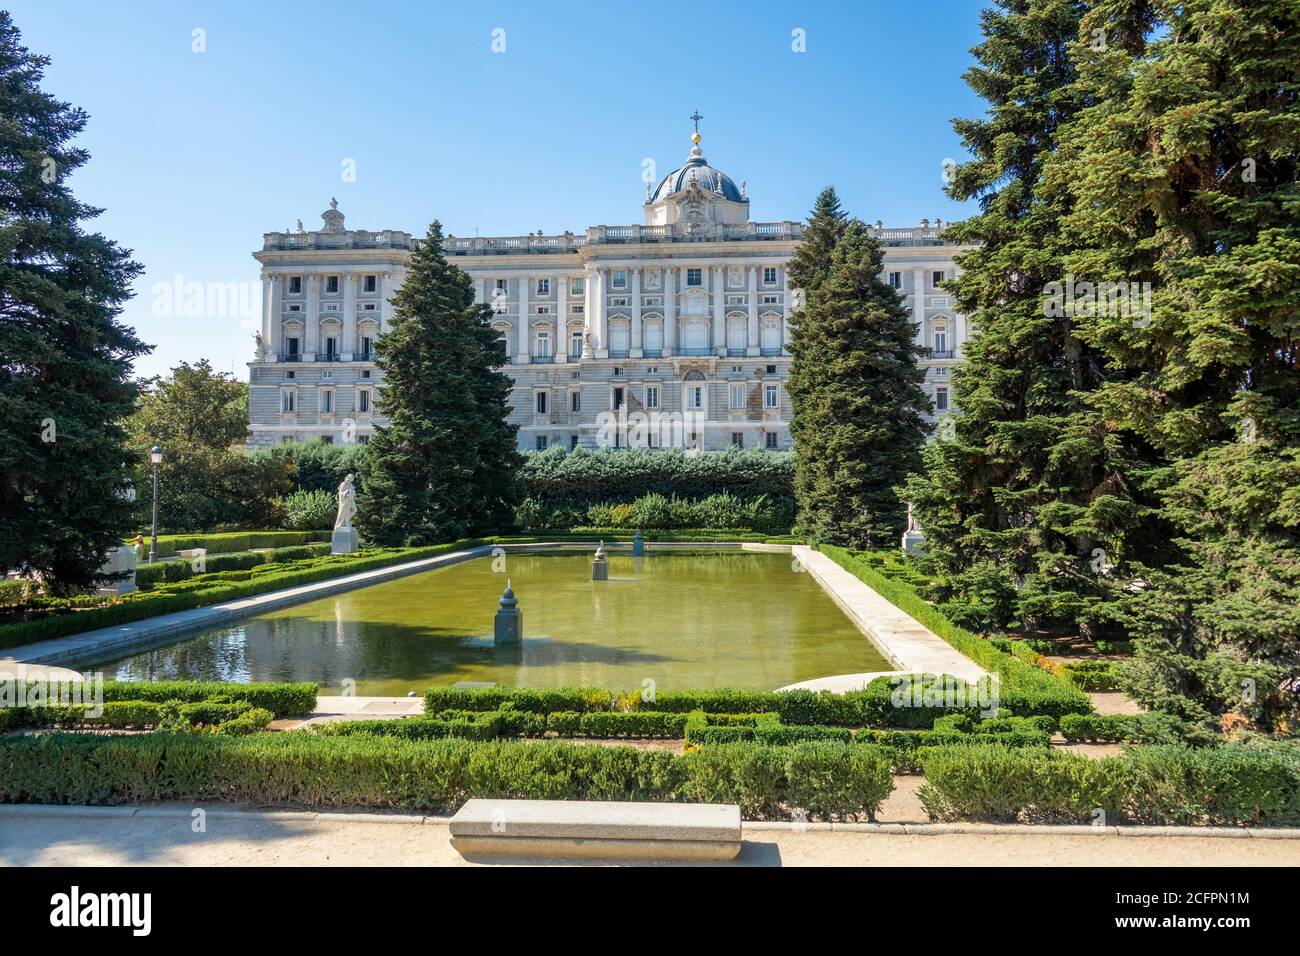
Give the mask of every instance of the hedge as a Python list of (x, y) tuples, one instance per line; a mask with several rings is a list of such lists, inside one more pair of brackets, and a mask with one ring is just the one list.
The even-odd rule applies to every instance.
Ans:
[(331, 545), (327, 542), (275, 548), (263, 551), (251, 551), (212, 555), (204, 559), (204, 572), (195, 572), (188, 561), (163, 562), (138, 565), (134, 578), (138, 588), (146, 589), (162, 583), (170, 583), (193, 578), (199, 574), (252, 569), (269, 563), (284, 563), (320, 557), (330, 552)]
[(56, 734), (0, 740), (0, 802), (102, 805), (169, 800), (219, 800), (255, 805), (390, 808), (449, 814), (471, 797), (487, 798), (719, 802), (739, 804), (748, 819), (791, 819), (798, 807), (814, 819), (871, 817), (892, 788), (887, 756), (876, 748), (835, 744), (805, 744), (788, 748), (735, 743), (679, 755), (665, 750), (555, 742), (478, 742), (463, 740), (406, 740), (372, 735), (289, 732), (238, 737), (160, 734), (110, 737)]
[[(330, 540), (331, 531), (326, 530), (314, 531), (268, 531), (159, 535), (157, 541), (157, 552), (160, 557), (172, 556), (179, 550), (203, 548), (213, 554), (248, 551), (255, 548), (274, 548)], [(145, 535), (146, 555), (150, 546), (150, 537)], [(133, 545), (135, 539), (125, 539), (124, 544)]]
[(1096, 760), (1068, 753), (987, 745), (979, 747), (939, 747), (921, 751), (920, 762), (927, 781), (917, 792), (932, 820), (1094, 822), (1100, 809), (1107, 823), (1202, 825), (1264, 824), (1293, 826), (1300, 823), (1300, 757), (1291, 752), (1232, 745), (1213, 748), (1192, 748), (1170, 745), (1132, 748), (1120, 756)]
[(1119, 662), (1087, 660), (1089, 661), (1070, 661), (1061, 665), (1061, 670), (1070, 681), (1085, 691), (1112, 691), (1119, 688)]
[(1130, 741), (1139, 739), (1137, 718), (1133, 715), (1064, 715), (1059, 725), (1063, 736), (1070, 741), (1088, 741), (1097, 742)]
[(480, 544), (479, 540), (465, 540), (431, 547), (402, 549), (376, 549), (352, 555), (332, 555), (293, 564), (266, 564), (252, 570), (222, 572), (197, 576), (190, 580), (110, 599), (108, 603), (83, 610), (74, 610), (74, 603), (53, 604), (39, 610), (34, 618), (0, 625), (0, 649), (214, 604), (429, 557)]
[(1051, 732), (1029, 728), (1013, 730), (993, 735), (964, 733), (947, 728), (936, 730), (860, 730), (855, 736), (855, 742), (880, 745), (890, 756), (894, 773), (915, 774), (922, 772), (921, 755), (926, 749), (940, 746), (979, 747), (994, 742), (1003, 747), (1036, 749), (1044, 751), (1051, 747)]
[(824, 544), (822, 552), (903, 611), (910, 615), (979, 665), (1000, 675), (999, 704), (1021, 716), (1043, 714), (1060, 717), (1068, 713), (1086, 714), (1092, 711), (1090, 699), (1082, 690), (1036, 666), (1033, 661), (1038, 655), (1030, 648), (1012, 649), (1008, 646), (1021, 643), (1010, 641), (988, 641), (954, 624), (938, 609), (924, 600), (905, 582), (890, 578), (879, 572), (860, 556), (843, 548)]

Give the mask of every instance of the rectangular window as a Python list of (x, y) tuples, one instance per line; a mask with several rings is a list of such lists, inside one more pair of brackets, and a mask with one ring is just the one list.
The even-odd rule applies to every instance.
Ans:
[(370, 439), (370, 435), (366, 434), (361, 434), (357, 436), (357, 437), (360, 444), (365, 445), (369, 443)]
[(949, 394), (947, 388), (936, 388), (935, 393), (935, 402), (936, 410), (941, 411), (946, 411), (949, 407)]
[(733, 384), (729, 387), (730, 407), (734, 409), (743, 409), (745, 406), (745, 386)]
[(934, 345), (933, 349), (936, 354), (943, 354), (947, 352), (947, 336), (946, 331), (940, 330), (934, 332)]
[(363, 278), (363, 291), (366, 293), (373, 293), (377, 291), (377, 276), (373, 275), (365, 275)]
[(703, 386), (691, 386), (687, 388), (687, 408), (694, 410), (698, 410), (703, 408)]
[(584, 292), (584, 279), (580, 278), (570, 279), (570, 294), (575, 295), (582, 295)]
[(327, 276), (325, 280), (325, 290), (326, 294), (338, 294), (339, 288), (339, 278), (336, 274), (332, 276)]
[(325, 352), (327, 361), (334, 361), (338, 359), (338, 337), (325, 337)]
[(612, 398), (612, 408), (617, 411), (625, 406), (625, 391), (623, 387), (617, 387), (613, 389)]
[(296, 393), (291, 390), (287, 390), (282, 393), (282, 412), (287, 413), (294, 413), (296, 405)]
[(536, 294), (539, 296), (549, 296), (550, 292), (550, 283), (549, 279), (538, 279), (536, 282)]
[(575, 390), (570, 393), (570, 409), (572, 413), (577, 413), (581, 411), (581, 393)]
[(613, 297), (609, 299), (609, 305), (612, 307), (628, 307), (628, 301), (627, 297)]
[(302, 276), (290, 276), (288, 282), (288, 293), (296, 295), (302, 293)]
[(546, 450), (548, 443), (547, 435), (537, 435), (535, 445), (536, 450), (541, 451)]
[(357, 398), (357, 411), (363, 413), (369, 413), (371, 405), (371, 397), (369, 389), (363, 389), (358, 391)]
[(538, 305), (535, 310), (536, 314), (543, 315), (550, 315), (550, 307), (545, 305)]
[(702, 269), (698, 268), (689, 268), (686, 270), (687, 276), (686, 286), (690, 287), (698, 287), (702, 286)]
[(548, 393), (543, 391), (536, 392), (536, 410), (537, 414), (547, 414), (547, 403)]
[(611, 273), (611, 282), (612, 288), (619, 289), (623, 289), (627, 287), (627, 272), (624, 270), (616, 270)]
[(742, 432), (731, 432), (731, 445), (737, 447), (744, 447), (744, 437)]
[(508, 279), (495, 279), (495, 289), (499, 292), (508, 294)]
[(331, 435), (323, 435), (319, 438), (324, 445), (334, 445), (334, 437)]
[(945, 278), (945, 274), (943, 270), (936, 270), (932, 272), (932, 285), (935, 289), (939, 289), (941, 284)]
[(578, 447), (579, 437), (577, 434), (571, 434), (570, 437), (570, 444), (569, 446), (570, 450), (574, 450)]
[(901, 289), (902, 285), (902, 273), (897, 271), (892, 271), (888, 273), (888, 284), (895, 289)]
[(536, 355), (540, 357), (549, 357), (551, 354), (551, 339), (549, 331), (539, 331), (536, 335)]
[(286, 340), (286, 352), (291, 358), (295, 358), (299, 355), (300, 347), (300, 340), (296, 337), (288, 337)]
[(647, 409), (657, 409), (659, 406), (659, 388), (656, 386), (646, 386), (645, 393), (645, 405)]
[(373, 337), (367, 336), (362, 336), (360, 340), (361, 344), (361, 361), (368, 361), (371, 359), (373, 350)]
[(576, 314), (580, 315), (585, 313), (585, 306), (582, 304), (575, 304), (570, 307), (571, 314)]
[(768, 409), (776, 409), (780, 407), (779, 396), (779, 387), (775, 385), (766, 385), (764, 389), (764, 406)]
[(769, 432), (765, 434), (765, 447), (770, 450), (774, 450), (778, 449), (778, 435), (774, 432)]
[(763, 283), (766, 285), (774, 285), (777, 280), (777, 270), (773, 267), (763, 267)]
[(762, 304), (772, 305), (779, 304), (779, 296), (770, 294), (766, 295), (763, 295), (761, 299)]
[(333, 390), (322, 390), (320, 394), (319, 409), (321, 414), (331, 414), (333, 411)]
[(569, 355), (573, 358), (581, 358), (584, 341), (582, 332), (571, 332), (570, 339)]

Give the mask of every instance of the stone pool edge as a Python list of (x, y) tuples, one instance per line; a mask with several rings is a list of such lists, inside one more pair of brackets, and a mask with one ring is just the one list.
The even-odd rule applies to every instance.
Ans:
[[(567, 550), (595, 550), (596, 542), (549, 541), (489, 544), (234, 600), (13, 647), (0, 654), (0, 674), (17, 672), (31, 679), (76, 680), (81, 676), (70, 668), (82, 661), (114, 657), (154, 645), (166, 638), (178, 639), (191, 632), (229, 624), (246, 617), (490, 555), (496, 551)], [(706, 542), (647, 542), (647, 550), (732, 550), (789, 553), (791, 545), (714, 541)], [(632, 549), (629, 541), (606, 544), (606, 551), (620, 552)]]

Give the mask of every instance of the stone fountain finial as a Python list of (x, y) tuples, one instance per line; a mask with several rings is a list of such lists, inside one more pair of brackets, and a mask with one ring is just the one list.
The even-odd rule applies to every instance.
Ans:
[(518, 645), (522, 638), (522, 613), (517, 606), (518, 602), (511, 587), (510, 579), (508, 579), (506, 588), (499, 601), (499, 609), (496, 613), (494, 623), (494, 645)]
[(599, 544), (592, 563), (592, 581), (608, 581), (608, 562), (604, 553), (603, 540)]

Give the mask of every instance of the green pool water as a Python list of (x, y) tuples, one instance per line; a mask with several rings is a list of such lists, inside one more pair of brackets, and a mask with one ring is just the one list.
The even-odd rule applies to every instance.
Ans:
[[(737, 552), (651, 554), (642, 559), (611, 555), (609, 582), (590, 581), (590, 553), (514, 554), (475, 560), (268, 613), (94, 667), (108, 679), (263, 681), (314, 681), (335, 694), (351, 679), (358, 695), (400, 695), (432, 685), (468, 681), (494, 681), (505, 686), (538, 687), (591, 685), (631, 691), (651, 679), (658, 690), (721, 687), (768, 689), (835, 674), (891, 669), (874, 645), (863, 636), (809, 574), (794, 571), (790, 555)], [(517, 649), (495, 648), (492, 639), (493, 616), (508, 577), (523, 611), (524, 644)]]

